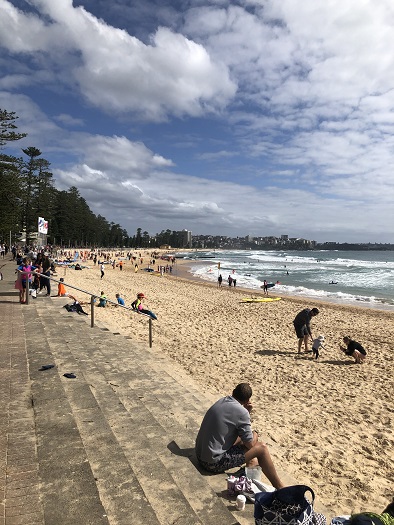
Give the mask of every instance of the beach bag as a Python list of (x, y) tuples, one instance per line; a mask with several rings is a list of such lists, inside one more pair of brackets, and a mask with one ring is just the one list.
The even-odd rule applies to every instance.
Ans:
[[(313, 490), (309, 487), (305, 485), (296, 485), (279, 489), (273, 492), (262, 492), (255, 495), (255, 505), (254, 509), (255, 525), (326, 525), (325, 515), (314, 513), (313, 504), (315, 497)], [(305, 496), (305, 492), (310, 492), (312, 496), (311, 503)]]

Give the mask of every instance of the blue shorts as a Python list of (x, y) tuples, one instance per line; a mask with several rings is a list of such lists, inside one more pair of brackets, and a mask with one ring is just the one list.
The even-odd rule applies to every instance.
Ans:
[(242, 446), (234, 445), (227, 451), (222, 454), (217, 461), (213, 463), (209, 463), (201, 460), (198, 460), (201, 466), (206, 470), (210, 472), (217, 473), (222, 473), (227, 470), (235, 467), (239, 467), (246, 463), (245, 456), (245, 450)]

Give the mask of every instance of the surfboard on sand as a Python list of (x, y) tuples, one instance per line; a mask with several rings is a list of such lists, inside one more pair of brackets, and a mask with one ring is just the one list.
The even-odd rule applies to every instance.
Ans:
[(240, 301), (243, 303), (252, 303), (269, 302), (278, 301), (282, 299), (279, 297), (269, 297), (259, 298), (255, 298), (251, 297), (253, 298), (244, 298)]

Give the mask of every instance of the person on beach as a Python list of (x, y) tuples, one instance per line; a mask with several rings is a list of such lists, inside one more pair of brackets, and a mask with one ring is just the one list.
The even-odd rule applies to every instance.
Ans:
[(353, 357), (355, 361), (355, 363), (360, 364), (364, 363), (366, 356), (366, 351), (361, 344), (347, 336), (343, 338), (343, 342), (347, 345), (346, 347), (340, 346), (341, 351), (344, 352), (345, 355)]
[(143, 293), (139, 293), (137, 294), (137, 298), (131, 305), (131, 307), (139, 313), (142, 313), (150, 316), (152, 319), (157, 320), (157, 316), (151, 311), (143, 308), (142, 301), (142, 300), (146, 298)]
[(33, 268), (29, 258), (25, 257), (21, 262), (17, 269), (18, 277), (17, 281), (15, 285), (19, 292), (19, 297), (20, 303), (24, 304), (26, 301), (26, 282), (28, 279), (29, 285), (32, 281), (32, 274), (31, 272)]
[(60, 297), (69, 297), (75, 301), (77, 300), (76, 298), (67, 292), (64, 283), (64, 278), (60, 278), (60, 282), (58, 284), (58, 292), (57, 296)]
[(218, 286), (221, 287), (222, 287), (222, 283), (223, 279), (221, 273), (218, 278)]
[(302, 343), (304, 342), (305, 352), (309, 352), (308, 345), (308, 339), (313, 340), (310, 324), (311, 318), (319, 314), (319, 310), (316, 308), (311, 309), (307, 308), (297, 314), (293, 322), (294, 327), (298, 338), (298, 354), (302, 353), (301, 352)]
[(50, 276), (50, 269), (51, 263), (49, 259), (48, 255), (44, 255), (42, 261), (41, 267), (40, 284), (40, 292), (42, 292), (43, 288), (46, 288), (47, 294), (46, 292), (46, 296), (50, 296), (51, 290), (51, 283), (49, 278)]
[(102, 262), (100, 266), (101, 275), (100, 279), (102, 279), (104, 276), (104, 272), (105, 274), (104, 269), (104, 265)]
[(124, 300), (120, 295), (118, 292), (116, 295), (117, 303), (122, 306), (125, 306), (125, 304)]
[(105, 291), (101, 291), (101, 294), (99, 298), (99, 305), (98, 303), (97, 307), (106, 307), (107, 302), (107, 298), (104, 292)]
[(80, 302), (76, 299), (75, 299), (73, 303), (70, 305), (64, 305), (64, 309), (65, 307), (68, 312), (76, 312), (79, 314), (89, 315), (88, 314), (88, 313), (84, 311)]
[(284, 486), (277, 473), (266, 444), (259, 440), (256, 432), (251, 429), (250, 413), (253, 407), (250, 401), (252, 394), (252, 387), (247, 383), (241, 383), (236, 386), (231, 395), (219, 399), (207, 412), (204, 417), (196, 439), (195, 449), (197, 458), (201, 466), (206, 470), (213, 473), (221, 473), (229, 469), (242, 466), (244, 463), (248, 467), (259, 465), (266, 476), (274, 487), (278, 489)]
[(37, 292), (40, 286), (40, 275), (42, 271), (42, 268), (40, 263), (36, 263), (34, 272), (33, 276), (32, 289), (36, 290), (35, 291), (35, 295), (37, 295)]
[(324, 345), (323, 347), (324, 338), (325, 340), (324, 335), (320, 335), (315, 339), (313, 340), (312, 349), (313, 355), (317, 360), (319, 357), (319, 349), (321, 348), (325, 349)]
[(227, 281), (228, 279), (228, 283), (231, 288), (233, 278), (231, 277), (233, 276), (229, 275)]
[(263, 283), (263, 289), (264, 295), (268, 295), (268, 284), (266, 280), (264, 280)]

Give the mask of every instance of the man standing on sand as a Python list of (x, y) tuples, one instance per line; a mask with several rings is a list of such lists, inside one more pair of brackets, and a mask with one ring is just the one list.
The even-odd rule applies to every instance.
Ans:
[(319, 314), (319, 310), (316, 308), (311, 309), (307, 308), (297, 314), (293, 322), (297, 337), (298, 337), (298, 354), (302, 353), (301, 352), (302, 343), (304, 342), (305, 352), (308, 352), (308, 339), (313, 340), (310, 324), (311, 318)]
[(256, 432), (251, 430), (250, 412), (252, 408), (250, 401), (252, 390), (248, 383), (240, 383), (233, 391), (232, 396), (227, 396), (218, 400), (207, 412), (204, 417), (196, 439), (196, 456), (201, 466), (206, 470), (213, 473), (221, 473), (229, 469), (241, 466), (246, 463), (247, 468), (258, 465), (274, 487), (278, 489), (284, 486), (277, 473), (271, 458), (267, 445), (259, 440)]

